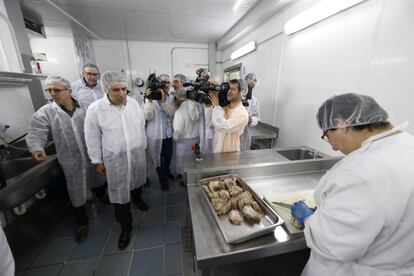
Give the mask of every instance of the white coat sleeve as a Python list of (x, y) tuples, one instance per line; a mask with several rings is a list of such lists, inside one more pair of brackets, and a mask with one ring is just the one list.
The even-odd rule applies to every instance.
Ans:
[(176, 110), (176, 108), (174, 104), (171, 100), (168, 99), (164, 102), (160, 102), (162, 107), (166, 113), (170, 118), (173, 118)]
[(306, 220), (304, 232), (308, 247), (314, 252), (320, 256), (329, 260), (344, 262), (352, 261), (359, 258), (365, 254), (371, 244), (378, 235), (384, 224), (384, 217), (381, 215), (386, 212), (376, 203), (374, 194), (364, 180), (353, 172), (349, 170), (347, 171), (332, 173), (326, 181), (330, 181), (329, 188), (323, 193), (325, 197), (315, 213)]
[[(232, 118), (226, 119), (225, 117), (225, 113), (222, 107), (218, 106), (214, 108), (212, 114), (212, 122), (216, 130), (222, 132), (226, 133), (230, 133), (238, 131), (243, 131), (248, 122), (248, 118), (247, 111), (244, 112), (246, 113), (241, 113), (240, 116), (232, 116)], [(237, 112), (237, 110), (236, 110), (232, 112)]]
[(154, 104), (151, 102), (150, 102), (147, 100), (144, 105), (144, 112), (145, 120), (147, 121), (151, 121), (153, 119), (154, 115)]
[(26, 141), (28, 148), (30, 152), (43, 151), (48, 139), (48, 135), (51, 129), (51, 124), (46, 113), (46, 108), (42, 108), (33, 114), (31, 122), (31, 126), (29, 131), (26, 137)]
[(250, 125), (250, 127), (255, 127), (258, 123), (260, 119), (260, 105), (256, 98), (253, 102), (252, 100), (252, 106), (251, 113), (249, 115), (252, 119), (252, 121)]
[(0, 275), (5, 276), (14, 276), (15, 274), (15, 264), (14, 259), (5, 235), (2, 227), (0, 223)]
[(184, 124), (184, 119), (180, 111), (177, 111), (174, 117), (173, 122), (174, 137), (178, 138), (178, 139), (182, 137), (184, 134), (185, 125)]
[(198, 121), (200, 117), (199, 110), (196, 103), (192, 101), (190, 101), (188, 105), (188, 111), (190, 115), (191, 120), (194, 122)]
[[(85, 140), (88, 154), (91, 160), (91, 163), (94, 164), (103, 163), (102, 150), (102, 134), (101, 129), (98, 122), (98, 118), (96, 112), (98, 111), (94, 108), (88, 108), (85, 119), (85, 125), (84, 129), (85, 135)], [(92, 106), (95, 107), (97, 106)]]
[(213, 108), (211, 107), (204, 107), (205, 120), (206, 128), (211, 128), (212, 126), (212, 116)]

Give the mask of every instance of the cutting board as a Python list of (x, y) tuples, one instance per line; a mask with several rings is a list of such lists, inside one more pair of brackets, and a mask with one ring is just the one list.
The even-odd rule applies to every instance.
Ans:
[(311, 208), (315, 208), (315, 203), (313, 197), (314, 189), (310, 189), (306, 190), (303, 190), (287, 192), (281, 192), (269, 193), (264, 196), (264, 200), (277, 212), (284, 221), (286, 229), (292, 234), (304, 233), (303, 231), (296, 228), (290, 223), (292, 217), (291, 216), (290, 209), (282, 207), (271, 202), (281, 202), (291, 204), (300, 200), (304, 200), (307, 205)]

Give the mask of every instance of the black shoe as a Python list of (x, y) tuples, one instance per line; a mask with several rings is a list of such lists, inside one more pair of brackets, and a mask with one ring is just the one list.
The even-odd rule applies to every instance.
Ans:
[(176, 178), (178, 179), (182, 179), (184, 177), (180, 174), (178, 174)]
[(78, 226), (76, 235), (76, 239), (77, 243), (81, 243), (85, 241), (88, 236), (88, 226), (86, 225), (81, 225), (83, 226)]
[(168, 178), (171, 180), (175, 180), (175, 176), (171, 173), (168, 173)]
[(135, 198), (137, 199), (133, 199), (133, 202), (137, 205), (138, 209), (142, 211), (146, 211), (148, 210), (148, 206), (147, 205), (141, 198)]
[(161, 189), (165, 191), (168, 190), (169, 190), (169, 186), (167, 182), (162, 182), (161, 185)]
[(129, 244), (130, 242), (130, 232), (132, 231), (122, 231), (118, 241), (118, 248), (121, 250), (125, 249)]
[(106, 194), (104, 194), (97, 196), (98, 200), (101, 204), (110, 204), (110, 200), (108, 194), (104, 193)]
[(150, 181), (148, 177), (146, 180), (146, 183), (143, 185), (146, 187), (150, 187)]

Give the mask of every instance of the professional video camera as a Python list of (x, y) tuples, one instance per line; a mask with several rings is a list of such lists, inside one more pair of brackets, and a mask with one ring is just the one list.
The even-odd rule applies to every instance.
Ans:
[(151, 73), (153, 74), (150, 74), (147, 80), (149, 90), (150, 88), (151, 90), (151, 94), (145, 97), (152, 100), (161, 100), (162, 98), (162, 92), (158, 89), (163, 89), (169, 86), (169, 84), (161, 81), (157, 78), (155, 73)]
[(196, 81), (197, 82), (203, 82), (208, 80), (209, 78), (208, 72), (206, 68), (198, 68), (196, 71), (197, 76)]
[(228, 105), (227, 97), (227, 93), (230, 87), (228, 82), (226, 82), (219, 85), (210, 84), (209, 82), (204, 82), (202, 83), (190, 83), (186, 83), (185, 86), (191, 86), (192, 89), (187, 90), (187, 99), (193, 100), (200, 103), (211, 104), (211, 100), (207, 97), (209, 92), (216, 92), (219, 99), (219, 104), (223, 107)]

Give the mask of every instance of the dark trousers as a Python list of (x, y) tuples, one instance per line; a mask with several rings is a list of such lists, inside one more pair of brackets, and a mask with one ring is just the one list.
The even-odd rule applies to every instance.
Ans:
[(86, 204), (79, 207), (74, 207), (74, 215), (75, 221), (78, 227), (79, 226), (83, 226), (88, 225), (88, 218), (86, 212)]
[(162, 139), (162, 148), (160, 158), (160, 167), (156, 168), (157, 173), (159, 178), (159, 180), (161, 183), (169, 181), (168, 180), (168, 175), (170, 172), (170, 166), (172, 157), (173, 149), (173, 142), (172, 138)]
[[(132, 227), (132, 215), (130, 207), (130, 203), (129, 202), (125, 204), (120, 204), (114, 203), (114, 208), (116, 221), (121, 224), (121, 229), (124, 231), (131, 231)], [(132, 200), (134, 201), (141, 198), (142, 191), (142, 187), (138, 187), (140, 188), (135, 189), (130, 192)]]

